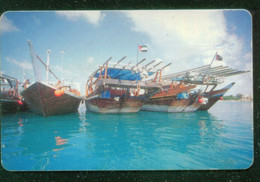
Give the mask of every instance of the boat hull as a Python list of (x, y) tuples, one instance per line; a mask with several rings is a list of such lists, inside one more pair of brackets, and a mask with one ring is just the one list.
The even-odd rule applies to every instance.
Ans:
[(1, 113), (4, 114), (11, 114), (19, 112), (20, 108), (20, 104), (19, 106), (18, 100), (12, 99), (1, 99)]
[(97, 97), (93, 98), (90, 98), (86, 100), (86, 107), (88, 111), (102, 113), (134, 113), (138, 112), (143, 105), (145, 103), (146, 99), (141, 97), (120, 97), (102, 98)]
[(96, 90), (86, 97), (86, 102), (85, 100), (87, 111), (102, 113), (135, 113), (139, 111), (143, 105), (147, 100), (149, 98), (159, 92), (161, 87), (161, 84), (150, 82), (152, 83), (148, 83), (142, 82), (138, 83), (135, 81), (124, 80), (114, 79), (101, 79), (96, 82)]
[(195, 111), (199, 108), (201, 104), (199, 103), (197, 98), (191, 99), (193, 98), (185, 99), (176, 99), (176, 96), (172, 96), (170, 97), (165, 97), (157, 99), (155, 98), (151, 98), (142, 106), (141, 110), (147, 111), (162, 112), (170, 112), (174, 113), (179, 112), (191, 112)]
[(44, 116), (57, 115), (65, 114), (70, 113), (77, 112), (81, 99), (82, 101), (81, 97), (75, 95), (65, 91), (65, 93), (59, 97), (55, 96), (54, 91), (55, 93), (55, 88), (40, 82), (36, 82), (30, 86), (25, 90), (21, 93), (21, 94), (25, 100), (25, 101), (30, 109), (31, 110), (36, 113)]
[(208, 102), (205, 104), (202, 105), (197, 109), (201, 111), (206, 111), (210, 109), (214, 104), (216, 104), (217, 100), (218, 102), (222, 96), (235, 84), (234, 82), (230, 84), (226, 87), (222, 89), (218, 90), (216, 90), (204, 93), (203, 96), (208, 98)]

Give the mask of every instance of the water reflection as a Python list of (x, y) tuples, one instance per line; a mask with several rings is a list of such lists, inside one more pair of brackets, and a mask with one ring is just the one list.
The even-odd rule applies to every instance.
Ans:
[(56, 138), (55, 136), (56, 144), (56, 145), (60, 146), (58, 145), (63, 145), (67, 143), (68, 141), (68, 139), (64, 139), (59, 136), (57, 136)]
[[(5, 143), (5, 150), (2, 152), (5, 153), (4, 158), (2, 155), (2, 160), (12, 157), (17, 156), (32, 156), (32, 160), (30, 161), (34, 167), (34, 163), (39, 163), (36, 161), (45, 161), (50, 157), (59, 157), (60, 151), (72, 145), (69, 141), (72, 133), (78, 130), (78, 128), (74, 121), (68, 120), (66, 118), (71, 118), (71, 114), (64, 118), (61, 118), (57, 116), (47, 118), (36, 115), (29, 113), (22, 113), (17, 115), (16, 122), (19, 124), (13, 125), (15, 121), (13, 117), (11, 118), (4, 118), (2, 121), (2, 126), (6, 132), (2, 132), (2, 142)], [(37, 164), (33, 169), (40, 170), (42, 166)], [(14, 132), (10, 133), (16, 125), (17, 136)], [(12, 149), (10, 148), (15, 148), (16, 150), (11, 152), (7, 149)], [(17, 166), (11, 166), (14, 167), (19, 167)], [(30, 169), (32, 170), (32, 166)]]
[[(226, 161), (229, 161), (228, 166), (237, 166), (237, 156), (232, 156), (230, 147), (238, 146), (239, 142), (243, 141), (247, 147), (251, 146), (250, 141), (250, 134), (244, 133), (248, 138), (235, 137), (234, 133), (237, 132), (234, 128), (235, 125), (228, 119), (223, 119), (224, 115), (220, 115), (216, 112), (172, 113), (141, 112), (130, 114), (106, 114), (86, 113), (83, 108), (83, 112), (61, 116), (42, 117), (33, 114), (25, 113), (10, 117), (5, 117), (2, 121), (2, 156), (3, 164), (7, 165), (7, 169), (24, 170), (60, 170), (113, 169), (198, 169), (217, 168), (221, 168)], [(241, 161), (250, 160), (250, 156), (246, 155), (238, 159)], [(250, 124), (250, 132), (252, 132)]]
[[(105, 115), (92, 113), (87, 115), (87, 120), (89, 123), (88, 134), (92, 138), (88, 138), (88, 142), (84, 143), (86, 151), (90, 152), (94, 156), (97, 154), (106, 158), (113, 158), (114, 162), (119, 163), (123, 166), (129, 166), (129, 169), (136, 169), (136, 163), (139, 163), (148, 160), (154, 162), (160, 160), (165, 161), (165, 156), (160, 155), (166, 150), (170, 153), (194, 154), (196, 158), (203, 157), (203, 149), (213, 146), (220, 141), (219, 136), (224, 132), (222, 123), (223, 121), (219, 120), (213, 115), (207, 112), (185, 113), (166, 113), (140, 112), (137, 114), (113, 115)], [(202, 148), (195, 153), (193, 149), (198, 147)], [(108, 163), (107, 169), (111, 167)]]
[(86, 107), (85, 102), (83, 99), (80, 103), (78, 110), (78, 113), (82, 115), (86, 113)]
[(23, 122), (24, 123), (22, 119), (20, 117), (18, 120), (18, 125), (19, 125), (17, 130), (18, 130), (20, 136), (22, 133), (24, 133), (23, 128), (23, 124), (24, 126)]
[[(57, 136), (56, 138), (55, 136), (56, 144), (56, 148), (55, 148), (52, 150), (56, 152), (57, 151), (63, 150), (65, 147), (62, 146), (68, 143), (68, 139), (65, 139), (59, 136)], [(57, 157), (57, 155), (54, 155), (54, 157)]]

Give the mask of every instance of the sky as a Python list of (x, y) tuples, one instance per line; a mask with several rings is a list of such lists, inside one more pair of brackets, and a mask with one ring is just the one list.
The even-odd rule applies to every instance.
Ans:
[[(212, 66), (224, 65), (235, 69), (248, 70), (251, 72), (227, 78), (224, 83), (217, 87), (220, 88), (225, 86), (232, 82), (237, 82), (226, 95), (247, 94), (252, 94), (252, 21), (250, 13), (245, 10), (140, 10), (136, 11), (132, 10), (130, 11), (13, 11), (5, 12), (1, 17), (0, 28), (1, 50), (1, 73), (14, 77), (22, 81), (24, 71), (26, 79), (34, 80), (34, 75), (31, 58), (30, 51), (27, 40), (31, 41), (35, 53), (46, 63), (47, 57), (47, 50), (51, 50), (50, 57), (50, 68), (60, 79), (64, 79), (74, 83), (81, 83), (80, 93), (84, 95), (85, 84), (90, 74), (106, 61), (110, 57), (112, 57), (111, 63), (116, 62), (126, 55), (125, 64), (131, 61), (133, 65), (139, 60), (146, 58), (147, 60), (144, 64), (155, 59), (163, 61), (164, 65), (172, 62), (171, 66), (163, 71), (164, 75), (208, 64), (211, 62), (216, 52), (223, 57), (223, 61), (214, 61)], [(138, 52), (138, 45), (147, 45), (148, 52)], [(44, 68), (39, 68), (43, 73)], [(65, 54), (60, 54), (62, 50)]]

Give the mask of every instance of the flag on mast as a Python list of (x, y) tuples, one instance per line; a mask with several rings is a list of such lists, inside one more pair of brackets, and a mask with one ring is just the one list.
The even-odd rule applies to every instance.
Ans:
[(217, 53), (216, 58), (216, 60), (221, 61), (224, 59), (219, 55)]
[(139, 51), (142, 52), (147, 52), (147, 46), (145, 45), (139, 45)]

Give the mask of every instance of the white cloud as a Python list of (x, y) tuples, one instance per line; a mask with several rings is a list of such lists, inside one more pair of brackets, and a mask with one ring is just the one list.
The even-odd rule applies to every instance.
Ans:
[(154, 11), (129, 11), (125, 14), (134, 22), (133, 30), (148, 34), (150, 36), (152, 43), (157, 47), (152, 50), (160, 49), (162, 56), (168, 59), (174, 58), (175, 62), (189, 63), (197, 57), (200, 56), (202, 64), (203, 59), (210, 61), (214, 54), (218, 45), (223, 44), (227, 37), (225, 20), (222, 11), (158, 11)]
[(93, 63), (94, 61), (94, 57), (88, 57), (87, 59), (87, 63)]
[(19, 29), (14, 25), (12, 21), (7, 18), (6, 16), (2, 15), (1, 20), (0, 27), (1, 33), (16, 31), (19, 31)]
[(29, 62), (24, 60), (20, 62), (13, 58), (7, 57), (6, 56), (6, 61), (7, 61), (12, 64), (14, 64), (20, 67), (28, 70), (32, 70), (33, 68), (32, 69), (32, 64)]
[[(250, 59), (250, 52), (243, 56), (243, 39), (227, 30), (227, 23), (222, 10), (193, 10), (189, 11), (185, 10), (164, 11), (158, 10), (153, 11), (126, 11), (126, 16), (132, 20), (133, 24), (132, 30), (134, 31), (143, 33), (148, 35), (153, 46), (153, 51), (157, 51), (157, 53), (166, 63), (170, 61), (173, 63), (170, 68), (171, 72), (175, 72), (207, 64), (210, 64), (216, 52), (223, 57), (223, 61), (215, 61), (212, 66), (222, 65), (226, 65), (234, 68), (245, 69), (249, 67), (241, 58), (245, 57), (245, 58)], [(243, 83), (252, 82), (249, 75), (248, 77), (240, 77), (244, 79)], [(233, 25), (233, 32), (234, 32), (235, 28)]]
[(59, 11), (55, 13), (59, 14), (58, 15), (66, 17), (68, 20), (73, 21), (77, 21), (79, 19), (83, 19), (90, 23), (94, 25), (97, 25), (104, 19), (105, 15), (99, 11)]

